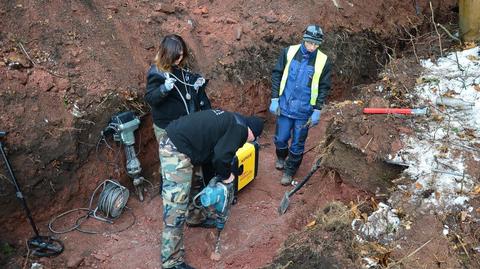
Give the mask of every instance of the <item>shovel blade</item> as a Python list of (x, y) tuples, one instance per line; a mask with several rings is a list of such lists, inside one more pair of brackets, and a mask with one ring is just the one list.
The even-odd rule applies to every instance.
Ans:
[(289, 205), (290, 200), (289, 199), (289, 191), (287, 191), (283, 197), (282, 199), (279, 207), (278, 210), (279, 215), (283, 215), (286, 211)]

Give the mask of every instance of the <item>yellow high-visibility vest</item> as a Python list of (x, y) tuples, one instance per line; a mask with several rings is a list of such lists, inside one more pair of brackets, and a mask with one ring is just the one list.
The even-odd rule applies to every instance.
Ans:
[[(327, 56), (319, 50), (317, 48), (317, 53), (315, 61), (314, 70), (314, 74), (312, 79), (311, 88), (311, 94), (310, 103), (313, 107), (315, 105), (318, 94), (318, 87), (321, 75), (327, 60)], [(300, 48), (302, 44), (297, 44), (299, 45), (294, 45), (289, 47), (287, 53), (287, 62), (284, 69), (280, 86), (279, 92), (279, 96), (281, 96), (284, 90), (288, 76), (289, 71), (289, 67), (293, 58)]]

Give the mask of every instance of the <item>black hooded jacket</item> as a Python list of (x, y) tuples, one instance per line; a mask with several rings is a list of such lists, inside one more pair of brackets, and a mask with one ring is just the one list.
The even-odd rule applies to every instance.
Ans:
[[(164, 72), (159, 71), (156, 65), (152, 65), (147, 75), (147, 81), (145, 97), (146, 102), (150, 105), (154, 123), (159, 127), (163, 129), (172, 121), (190, 113), (211, 108), (211, 104), (205, 92), (205, 88), (208, 81), (198, 89), (198, 93), (192, 86), (187, 86), (177, 80), (173, 89), (169, 91), (166, 90), (164, 83), (166, 78)], [(174, 66), (171, 73), (176, 77), (193, 85), (200, 76), (185, 70), (183, 70), (178, 67)]]
[(225, 179), (229, 177), (231, 172), (231, 163), (238, 149), (246, 143), (248, 136), (248, 127), (246, 126), (244, 117), (236, 113), (219, 110), (207, 110), (194, 113), (171, 122), (166, 129), (167, 135), (180, 152), (185, 154), (190, 158), (193, 165), (203, 165), (212, 163), (216, 174)]

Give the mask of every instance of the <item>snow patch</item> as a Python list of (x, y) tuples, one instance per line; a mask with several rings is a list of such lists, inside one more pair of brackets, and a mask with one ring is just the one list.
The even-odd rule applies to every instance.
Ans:
[[(469, 208), (468, 202), (470, 193), (478, 182), (468, 173), (467, 160), (480, 161), (480, 150), (476, 145), (480, 144), (480, 67), (479, 47), (451, 53), (434, 63), (430, 60), (425, 60), (420, 63), (426, 70), (417, 81), (417, 85), (412, 93), (412, 104), (416, 107), (428, 107), (430, 115), (413, 120), (415, 134), (403, 137), (404, 147), (394, 156), (388, 156), (389, 161), (409, 167), (403, 172), (413, 181), (404, 185), (397, 186), (398, 192), (412, 194), (402, 196), (427, 209), (439, 212), (460, 207)], [(356, 218), (352, 223), (353, 229), (358, 232), (357, 239), (371, 241), (375, 240), (385, 244), (394, 239), (396, 233), (400, 228), (400, 221), (394, 208), (380, 202), (378, 210), (369, 215), (367, 222)], [(373, 266), (375, 265), (364, 258), (364, 262)], [(383, 87), (378, 87), (376, 91), (383, 91)], [(443, 234), (448, 233), (448, 229), (444, 229)]]
[[(404, 137), (405, 147), (393, 158), (393, 162), (400, 163), (409, 167), (404, 171), (414, 181), (408, 188), (412, 195), (413, 200), (422, 199), (425, 206), (432, 206), (440, 209), (452, 207), (456, 205), (466, 206), (469, 199), (468, 194), (475, 185), (474, 179), (467, 173), (466, 160), (470, 158), (476, 161), (480, 161), (480, 149), (475, 148), (474, 144), (480, 143), (480, 60), (478, 56), (479, 46), (471, 49), (451, 53), (434, 63), (430, 60), (425, 60), (420, 63), (426, 69), (414, 91), (418, 99), (418, 105), (423, 105), (430, 108), (432, 115), (425, 121), (416, 121), (414, 126), (416, 131), (413, 136)], [(449, 105), (438, 105), (440, 99)]]
[(352, 222), (352, 226), (353, 230), (358, 231), (361, 238), (360, 239), (369, 241), (373, 240), (377, 240), (384, 243), (388, 242), (394, 239), (400, 225), (400, 220), (396, 214), (396, 210), (387, 205), (383, 203), (378, 203), (378, 209), (369, 216), (366, 222), (360, 219), (356, 219)]

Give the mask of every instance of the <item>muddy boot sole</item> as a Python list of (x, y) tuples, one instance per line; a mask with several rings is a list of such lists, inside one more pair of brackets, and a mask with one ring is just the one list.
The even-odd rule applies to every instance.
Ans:
[(285, 160), (277, 159), (275, 163), (275, 168), (278, 170), (283, 170), (285, 167)]
[(290, 185), (293, 179), (292, 176), (285, 174), (283, 174), (283, 175), (280, 182), (281, 182), (282, 185), (286, 186)]

